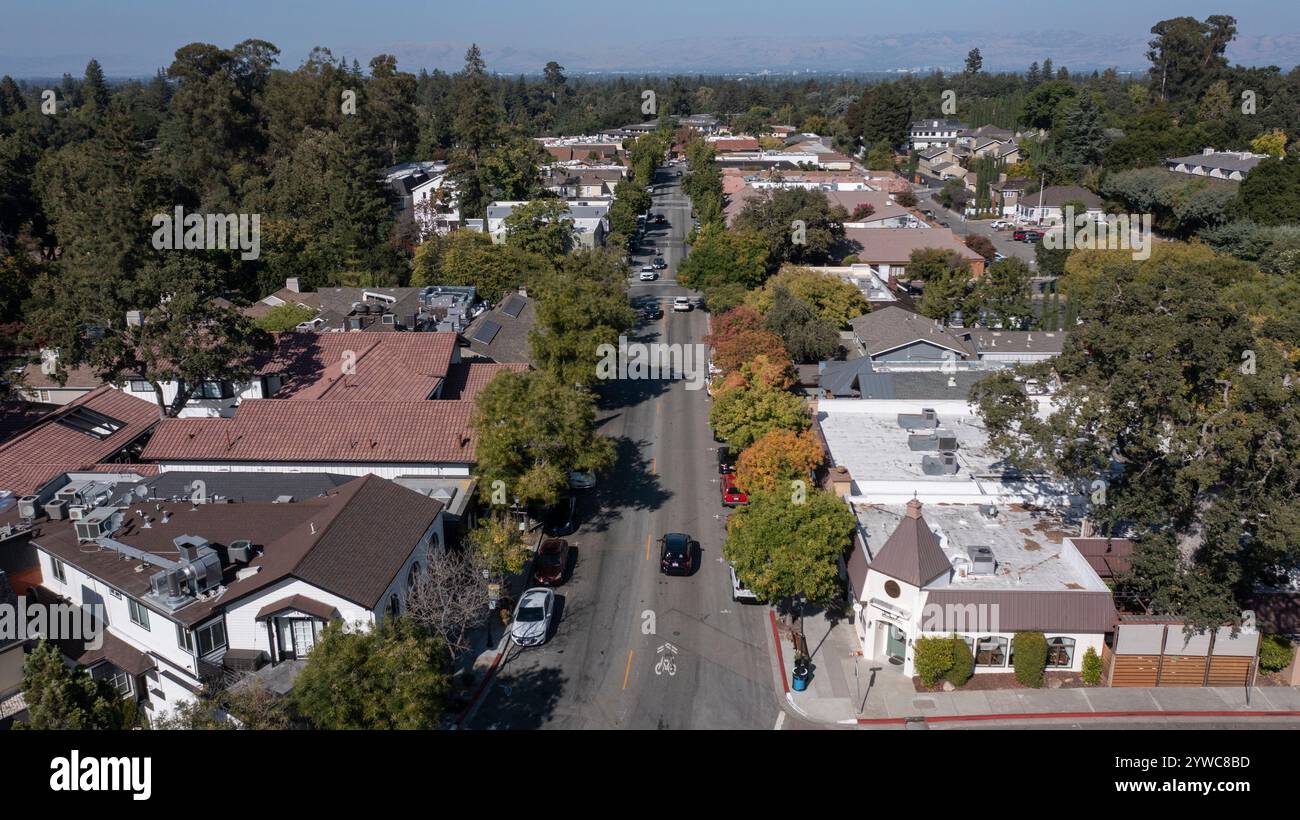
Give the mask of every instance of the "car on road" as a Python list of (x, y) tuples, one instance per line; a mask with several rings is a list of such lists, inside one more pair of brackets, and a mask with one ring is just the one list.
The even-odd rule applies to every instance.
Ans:
[(573, 470), (569, 474), (569, 485), (571, 489), (593, 489), (596, 485), (596, 477), (594, 472)]
[(543, 531), (545, 535), (555, 537), (566, 536), (576, 531), (578, 527), (577, 514), (577, 500), (574, 496), (564, 498), (548, 509), (543, 522)]
[(693, 305), (689, 297), (683, 296), (679, 296), (674, 299), (673, 307), (672, 308), (674, 312), (688, 312), (693, 310)]
[(735, 466), (732, 460), (729, 446), (722, 445), (717, 448), (718, 466), (719, 475), (724, 475), (734, 473)]
[(545, 642), (549, 633), (555, 601), (555, 591), (545, 587), (533, 587), (523, 593), (516, 607), (509, 631), (511, 641), (522, 647), (539, 645)]
[(1011, 222), (1004, 220), (995, 220), (989, 223), (989, 227), (995, 230), (1005, 230), (1013, 227)]
[(532, 582), (540, 586), (554, 587), (562, 584), (565, 576), (570, 553), (570, 546), (565, 539), (552, 538), (543, 540), (539, 547), (533, 563)]
[(657, 256), (652, 260), (651, 267), (655, 270), (662, 270), (668, 268), (665, 259), (661, 256)]
[(1042, 233), (1036, 230), (1026, 229), (1019, 229), (1014, 232), (1012, 237), (1014, 241), (1022, 241), (1028, 243), (1040, 241), (1044, 237)]
[(748, 503), (748, 498), (747, 493), (737, 487), (734, 483), (734, 478), (729, 474), (724, 474), (720, 483), (722, 502), (723, 506), (734, 507), (744, 505)]
[(689, 535), (682, 533), (666, 533), (660, 540), (661, 573), (672, 575), (689, 575), (693, 568), (693, 557), (691, 551), (691, 541)]
[(757, 603), (761, 603), (761, 599), (740, 580), (736, 572), (733, 564), (729, 564), (729, 568), (732, 587), (732, 600), (738, 602)]
[(664, 314), (661, 308), (656, 305), (650, 305), (641, 309), (641, 317), (643, 321), (656, 321), (662, 318)]
[(993, 260), (994, 262), (998, 262), (1003, 261), (1008, 258), (1006, 255), (996, 251)]
[(660, 213), (655, 215), (654, 222), (657, 225), (662, 225), (667, 224), (667, 220), (664, 214)]
[(654, 281), (658, 278), (658, 274), (654, 268), (648, 265), (642, 267), (639, 274), (640, 281)]

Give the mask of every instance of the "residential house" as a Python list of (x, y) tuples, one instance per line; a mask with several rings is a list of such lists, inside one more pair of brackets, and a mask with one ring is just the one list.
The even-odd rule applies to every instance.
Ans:
[[(929, 226), (910, 210), (896, 203), (893, 195), (882, 191), (860, 190), (830, 190), (825, 192), (829, 204), (833, 206), (838, 205), (844, 208), (850, 218), (844, 222), (845, 228), (928, 228)], [(856, 210), (864, 206), (870, 206), (872, 213), (857, 217), (853, 216)]]
[(564, 199), (583, 199), (613, 197), (618, 183), (626, 178), (626, 169), (621, 166), (615, 167), (590, 168), (581, 166), (562, 166), (556, 165), (545, 170), (542, 177), (543, 187)]
[(1080, 672), (1088, 649), (1102, 655), (1106, 633), (1112, 632), (1118, 619), (1111, 592), (1072, 543), (1066, 522), (1054, 514), (976, 504), (955, 505), (925, 504), (914, 498), (903, 506), (853, 501), (859, 532), (847, 567), (854, 595), (855, 627), (865, 659), (896, 665), (906, 677), (914, 675), (918, 639), (955, 635), (967, 643), (975, 662), (975, 674), (1013, 672), (1012, 641), (1016, 632), (1043, 632), (1048, 644), (1047, 671)]
[(531, 363), (529, 335), (536, 323), (535, 303), (524, 292), (507, 295), (499, 305), (475, 319), (463, 333), (469, 349), (476, 356), (496, 363)]
[(16, 389), (19, 395), (29, 401), (53, 405), (65, 405), (87, 394), (104, 383), (90, 366), (82, 365), (66, 369), (62, 384), (56, 375), (58, 355), (58, 350), (46, 348), (41, 350), (41, 363), (23, 365)]
[(1269, 158), (1269, 155), (1242, 151), (1217, 151), (1212, 148), (1204, 148), (1201, 153), (1189, 156), (1168, 158), (1165, 161), (1166, 168), (1172, 172), (1237, 181), (1242, 181), (1259, 162)]
[(897, 281), (881, 277), (872, 266), (865, 264), (854, 264), (846, 266), (811, 266), (811, 269), (821, 273), (836, 276), (856, 286), (867, 300), (873, 311), (887, 306), (911, 303)]
[(942, 365), (974, 360), (973, 352), (962, 338), (938, 322), (897, 306), (892, 305), (875, 309), (850, 321), (855, 342), (862, 355), (880, 369), (907, 368), (937, 369)]
[(987, 366), (1009, 366), (1043, 361), (1058, 356), (1062, 352), (1066, 333), (1062, 331), (1020, 330), (1006, 330), (979, 328), (964, 328), (951, 331), (972, 349), (978, 362)]
[[(568, 207), (565, 219), (572, 222), (576, 247), (591, 248), (603, 247), (609, 232), (608, 212), (612, 202), (611, 198), (567, 201)], [(490, 203), (487, 209), (486, 229), (495, 244), (504, 244), (507, 238), (506, 229), (506, 220), (516, 208), (529, 203), (521, 201), (500, 201)]]
[(928, 119), (911, 122), (909, 132), (909, 140), (913, 151), (923, 151), (932, 147), (951, 144), (956, 142), (959, 134), (967, 129), (967, 125), (957, 120), (947, 119)]
[(984, 272), (986, 261), (982, 256), (968, 248), (949, 228), (933, 228), (922, 230), (907, 228), (859, 228), (846, 226), (841, 255), (854, 255), (858, 263), (870, 265), (883, 280), (892, 276), (905, 279), (913, 251), (928, 249), (946, 250), (956, 253), (970, 269), (972, 276), (980, 276)]
[(1083, 203), (1086, 212), (1078, 212), (1076, 207), (1076, 217), (1086, 214), (1089, 218), (1098, 219), (1103, 216), (1103, 202), (1097, 195), (1078, 185), (1042, 187), (1038, 192), (1021, 195), (1017, 204), (1016, 217), (1019, 221), (1040, 224), (1061, 222), (1064, 218), (1064, 206), (1069, 203)]
[(989, 187), (995, 209), (999, 211), (1003, 216), (1010, 217), (1016, 216), (1020, 200), (1030, 188), (1034, 185), (1034, 181), (1027, 178), (1006, 178), (1002, 174), (1002, 178), (998, 182), (990, 183)]
[(42, 521), (33, 542), (41, 560), (43, 599), (91, 607), (107, 631), (102, 647), (60, 645), (69, 660), (87, 666), (94, 677), (111, 681), (122, 695), (136, 699), (150, 718), (162, 717), (200, 693), (204, 684), (254, 672), (279, 693), (288, 690), (324, 626), (335, 620), (364, 629), (406, 610), (409, 592), (428, 563), (428, 553), (445, 545), (442, 503), (377, 477), (359, 477), (326, 495), (289, 502), (247, 502), (230, 505), (163, 501), (98, 506), (79, 520)]

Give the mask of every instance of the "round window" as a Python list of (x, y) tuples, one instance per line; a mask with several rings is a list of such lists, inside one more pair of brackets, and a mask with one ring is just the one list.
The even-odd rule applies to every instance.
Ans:
[(887, 595), (891, 598), (897, 598), (901, 595), (901, 590), (897, 582), (890, 580), (885, 583), (884, 588)]

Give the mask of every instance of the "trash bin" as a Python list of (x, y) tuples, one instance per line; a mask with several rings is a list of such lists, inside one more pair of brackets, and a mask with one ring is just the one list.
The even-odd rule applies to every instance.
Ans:
[(811, 674), (807, 666), (803, 664), (796, 664), (793, 671), (792, 682), (792, 687), (794, 691), (802, 691), (806, 690)]

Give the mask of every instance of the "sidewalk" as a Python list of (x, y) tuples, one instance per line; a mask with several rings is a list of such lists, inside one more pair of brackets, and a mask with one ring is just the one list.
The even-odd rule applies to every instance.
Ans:
[(1096, 688), (933, 692), (918, 692), (896, 665), (868, 660), (861, 657), (853, 623), (848, 620), (833, 621), (821, 613), (804, 618), (804, 632), (812, 659), (812, 678), (805, 692), (791, 691), (794, 647), (771, 612), (770, 621), (778, 645), (782, 679), (777, 682), (778, 696), (788, 710), (807, 721), (829, 724), (896, 725), (919, 720), (936, 723), (971, 720), (1064, 719), (1149, 716), (1194, 716), (1215, 717), (1251, 715), (1300, 718), (1300, 689), (1293, 687), (1256, 687), (1250, 691), (1249, 705), (1245, 688)]

